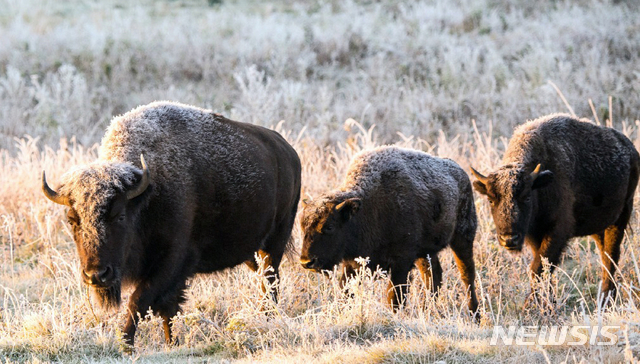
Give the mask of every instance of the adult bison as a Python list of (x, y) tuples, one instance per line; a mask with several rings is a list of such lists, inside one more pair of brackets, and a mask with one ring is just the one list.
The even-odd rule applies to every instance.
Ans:
[(120, 304), (122, 285), (134, 287), (128, 306), (130, 314), (124, 328), (125, 341), (132, 345), (139, 313), (143, 315), (150, 308), (163, 318), (166, 341), (171, 342), (170, 319), (175, 315), (184, 299), (186, 280), (195, 274), (219, 271), (245, 262), (255, 271), (258, 267), (253, 255), (258, 252), (275, 271), (269, 279), (274, 281), (293, 226), (299, 197), (301, 166), (296, 152), (278, 133), (258, 126), (232, 121), (210, 111), (177, 103), (158, 102), (140, 107), (113, 119), (102, 142), (99, 161), (66, 172), (57, 191), (48, 186), (43, 172), (42, 180), (44, 193), (50, 200), (69, 207), (68, 218), (80, 258), (83, 281), (90, 286), (103, 307), (116, 307)]
[(581, 121), (564, 114), (554, 114), (530, 121), (517, 128), (509, 143), (500, 168), (486, 176), (472, 169), (477, 180), (473, 183), (475, 189), (488, 197), (500, 244), (510, 250), (520, 251), (525, 240), (534, 252), (534, 258), (530, 266), (533, 279), (542, 273), (542, 258), (547, 258), (552, 268), (558, 264), (561, 254), (571, 237), (592, 235), (599, 249), (603, 266), (602, 279), (602, 292), (616, 294), (613, 278), (620, 253), (621, 242), (632, 212), (633, 198), (639, 175), (639, 155), (631, 141), (621, 133), (613, 129), (597, 126), (587, 121)]
[(473, 245), (477, 224), (470, 180), (464, 171), (453, 161), (435, 157), (419, 151), (388, 146), (361, 152), (353, 158), (342, 186), (337, 190), (327, 193), (305, 206), (301, 223), (304, 239), (300, 261), (304, 268), (318, 271), (331, 269), (342, 261), (344, 272), (342, 279), (355, 273), (357, 265), (354, 259), (358, 257), (370, 257), (370, 269), (378, 266), (389, 271), (390, 279), (387, 300), (394, 310), (401, 306), (406, 289), (407, 275), (415, 264), (419, 269), (426, 284), (435, 292), (441, 284), (442, 270), (437, 254), (447, 246), (452, 248), (464, 286), (469, 296), (468, 309), (475, 314), (478, 304), (475, 292), (475, 270), (473, 256)]

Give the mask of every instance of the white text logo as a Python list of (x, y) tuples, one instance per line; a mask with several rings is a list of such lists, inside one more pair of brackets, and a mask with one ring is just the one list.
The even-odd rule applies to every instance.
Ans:
[(562, 345), (581, 346), (586, 344), (595, 345), (613, 345), (617, 343), (620, 326), (543, 326), (515, 326), (517, 325), (504, 326), (496, 325), (493, 330), (493, 334), (490, 341), (490, 345), (497, 345), (499, 338), (504, 345), (538, 345), (545, 346)]

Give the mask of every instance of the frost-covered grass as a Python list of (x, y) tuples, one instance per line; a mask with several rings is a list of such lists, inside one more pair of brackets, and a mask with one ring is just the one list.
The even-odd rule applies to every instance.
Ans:
[[(174, 320), (174, 329), (180, 344), (173, 347), (165, 347), (160, 319), (155, 316), (141, 323), (137, 335), (136, 350), (132, 358), (122, 353), (119, 328), (125, 317), (124, 307), (116, 313), (102, 313), (92, 303), (78, 276), (78, 259), (62, 206), (55, 205), (41, 196), (38, 175), (45, 168), (52, 182), (71, 166), (94, 159), (97, 151), (63, 140), (59, 147), (41, 149), (35, 140), (19, 140), (15, 156), (4, 150), (0, 159), (0, 215), (2, 219), (0, 263), (0, 354), (6, 362), (47, 361), (80, 362), (122, 362), (132, 360), (151, 363), (225, 360), (279, 362), (430, 362), (434, 360), (480, 362), (563, 361), (601, 361), (616, 362), (640, 353), (640, 315), (637, 291), (640, 285), (639, 212), (635, 213), (620, 262), (619, 297), (609, 309), (603, 310), (595, 305), (601, 267), (594, 241), (586, 238), (571, 243), (558, 272), (546, 283), (557, 298), (523, 308), (529, 289), (527, 270), (530, 252), (515, 255), (502, 250), (495, 240), (493, 226), (485, 199), (476, 196), (480, 225), (475, 246), (478, 291), (482, 318), (479, 324), (472, 323), (466, 314), (466, 301), (451, 253), (446, 250), (440, 255), (444, 270), (444, 288), (436, 299), (426, 292), (420, 279), (414, 274), (405, 309), (394, 315), (385, 304), (385, 272), (362, 271), (350, 284), (353, 297), (342, 295), (336, 277), (325, 277), (302, 269), (295, 259), (283, 261), (279, 301), (267, 315), (260, 309), (270, 303), (260, 289), (261, 278), (242, 266), (218, 274), (198, 276), (190, 281), (184, 312)], [(347, 140), (329, 148), (310, 138), (297, 138), (294, 133), (283, 130), (303, 158), (303, 193), (312, 197), (338, 184), (352, 155), (361, 149), (378, 145), (375, 132), (350, 119), (344, 128), (349, 129)], [(621, 325), (618, 344), (614, 346), (549, 347), (489, 345), (493, 325), (542, 325)], [(443, 135), (432, 144), (420, 139), (408, 138), (397, 141), (400, 145), (428, 150), (439, 156), (452, 158), (468, 169), (469, 161), (483, 169), (497, 164), (504, 141), (479, 132), (469, 137), (448, 138)], [(297, 224), (293, 234), (299, 249), (300, 233)], [(630, 127), (625, 130), (636, 141), (637, 131)]]
[[(351, 156), (359, 150), (390, 142), (420, 149), (486, 171), (498, 164), (513, 125), (551, 112), (575, 110), (575, 114), (615, 126), (640, 146), (637, 127), (640, 116), (640, 17), (632, 1), (613, 2), (590, 0), (535, 2), (521, 0), (387, 1), (230, 1), (211, 6), (204, 0), (160, 1), (0, 0), (0, 362), (220, 362), (435, 362), (617, 362), (640, 356), (640, 317), (637, 292), (640, 285), (640, 218), (635, 211), (620, 262), (619, 297), (607, 311), (595, 306), (601, 267), (594, 242), (589, 238), (572, 241), (559, 269), (547, 284), (557, 299), (522, 309), (530, 287), (526, 276), (531, 253), (512, 255), (498, 247), (486, 200), (476, 196), (480, 224), (475, 247), (482, 321), (473, 324), (464, 313), (465, 301), (451, 252), (441, 252), (444, 276), (442, 293), (434, 300), (417, 277), (412, 281), (405, 310), (393, 315), (384, 304), (384, 272), (362, 272), (352, 284), (353, 297), (342, 296), (336, 279), (303, 270), (294, 259), (283, 261), (280, 301), (268, 316), (259, 310), (264, 304), (260, 278), (245, 267), (191, 279), (187, 303), (174, 323), (179, 346), (166, 347), (158, 317), (140, 323), (134, 356), (122, 354), (119, 328), (126, 312), (103, 313), (93, 306), (78, 276), (78, 259), (63, 208), (42, 198), (39, 175), (44, 168), (52, 184), (70, 167), (96, 159), (96, 145), (111, 117), (153, 100), (168, 99), (214, 109), (231, 118), (274, 127), (292, 142), (303, 162), (303, 196), (315, 196), (340, 184)], [(489, 345), (493, 325), (612, 324), (622, 327), (617, 346), (550, 347)], [(300, 234), (297, 224), (293, 234), (299, 248)]]
[(74, 134), (84, 144), (98, 141), (111, 116), (158, 99), (171, 99), (215, 109), (235, 119), (273, 125), (284, 119), (295, 132), (306, 126), (309, 134), (325, 143), (343, 140), (342, 122), (352, 116), (367, 127), (376, 124), (383, 140), (391, 141), (396, 132), (433, 139), (441, 129), (453, 135), (469, 132), (472, 118), (484, 132), (492, 120), (496, 134), (506, 135), (518, 122), (565, 108), (548, 80), (556, 84), (579, 115), (592, 115), (589, 98), (601, 120), (608, 114), (608, 96), (612, 96), (618, 120), (640, 119), (640, 13), (634, 1), (569, 0), (565, 1), (490, 0), (383, 1), (321, 0), (260, 2), (224, 0), (221, 5), (208, 6), (207, 0), (91, 1), (87, 0), (0, 0), (0, 146), (12, 148), (14, 136), (41, 135), (49, 145)]

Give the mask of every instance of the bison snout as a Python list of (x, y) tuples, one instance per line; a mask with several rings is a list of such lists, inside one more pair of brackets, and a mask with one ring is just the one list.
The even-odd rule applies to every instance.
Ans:
[(515, 234), (500, 234), (498, 235), (498, 239), (501, 245), (506, 248), (510, 250), (517, 250), (521, 249), (522, 243), (521, 235), (517, 233)]
[(97, 286), (109, 286), (113, 283), (114, 275), (114, 271), (111, 266), (107, 266), (102, 268), (89, 270), (90, 271), (82, 270), (84, 280), (86, 284)]
[(306, 259), (307, 258), (302, 258), (301, 257), (300, 262), (305, 269), (315, 269), (318, 261), (316, 258), (312, 258)]

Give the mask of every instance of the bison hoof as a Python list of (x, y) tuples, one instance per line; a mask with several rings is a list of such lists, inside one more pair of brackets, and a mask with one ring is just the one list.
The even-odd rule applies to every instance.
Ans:
[(482, 316), (481, 315), (479, 311), (479, 310), (474, 311), (476, 312), (471, 311), (469, 312), (474, 323), (476, 324), (480, 324)]
[(123, 354), (128, 355), (133, 355), (135, 350), (134, 346), (133, 345), (126, 342), (122, 342), (120, 345), (120, 349)]

